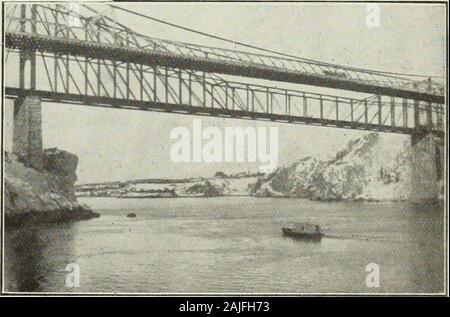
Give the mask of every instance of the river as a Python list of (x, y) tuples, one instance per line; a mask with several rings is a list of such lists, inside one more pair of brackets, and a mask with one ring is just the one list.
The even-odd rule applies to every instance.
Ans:
[[(409, 203), (319, 202), (297, 199), (238, 197), (202, 198), (121, 199), (113, 198), (83, 198), (79, 199), (101, 214), (100, 218), (64, 224), (41, 225), (5, 231), (5, 290), (12, 292), (60, 292), (189, 293), (435, 293), (444, 291), (445, 244), (443, 204), (417, 205)], [(320, 224), (326, 236), (319, 242), (298, 241), (281, 235), (281, 226), (286, 223), (304, 221)], [(380, 287), (366, 287), (366, 267), (370, 262), (379, 266)], [(66, 265), (75, 263), (79, 268), (79, 288), (67, 283)], [(125, 217), (130, 212), (137, 213), (135, 218)]]

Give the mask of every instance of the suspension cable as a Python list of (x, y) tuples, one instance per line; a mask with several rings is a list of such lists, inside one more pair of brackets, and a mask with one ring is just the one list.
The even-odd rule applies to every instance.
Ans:
[(160, 23), (173, 27), (204, 36), (227, 42), (233, 44), (242, 46), (278, 55), (296, 59), (302, 61), (308, 62), (312, 62), (323, 66), (327, 66), (344, 69), (363, 72), (368, 73), (380, 75), (387, 75), (406, 76), (410, 77), (433, 78), (443, 78), (443, 76), (432, 76), (413, 74), (393, 72), (372, 70), (368, 69), (345, 66), (328, 63), (306, 58), (299, 57), (294, 55), (282, 53), (274, 50), (267, 49), (237, 41), (211, 34), (200, 31), (173, 23), (144, 14), (127, 9), (115, 5), (107, 4), (111, 7), (134, 15), (138, 16)]

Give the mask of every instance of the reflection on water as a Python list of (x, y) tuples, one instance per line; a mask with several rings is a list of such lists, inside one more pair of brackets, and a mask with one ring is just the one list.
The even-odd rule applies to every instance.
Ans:
[[(132, 199), (98, 198), (86, 198), (82, 200), (101, 214), (100, 218), (73, 223), (30, 227), (5, 231), (5, 287), (6, 291), (53, 292), (139, 292), (216, 293), (235, 292), (256, 293), (366, 292), (443, 292), (444, 283), (444, 205), (416, 205), (404, 203), (326, 203), (295, 199), (282, 199), (239, 197), (216, 198)], [(325, 234), (321, 242), (313, 243), (282, 237), (281, 228), (284, 223), (304, 221), (320, 224)], [(366, 265), (373, 262), (380, 266), (381, 288), (366, 288)], [(70, 262), (80, 266), (80, 288), (65, 287), (66, 267)], [(136, 213), (136, 218), (125, 217), (130, 212)]]
[(55, 285), (59, 286), (64, 285), (65, 277), (65, 268), (68, 263), (77, 261), (73, 254), (74, 228), (71, 224), (47, 224), (45, 225), (31, 226), (19, 229), (5, 231), (5, 290), (24, 292), (32, 292), (47, 291), (47, 285)]

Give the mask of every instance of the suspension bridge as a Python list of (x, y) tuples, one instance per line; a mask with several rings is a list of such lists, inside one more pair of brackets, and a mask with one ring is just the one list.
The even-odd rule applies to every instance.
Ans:
[[(103, 107), (165, 112), (256, 120), (262, 120), (415, 135), (434, 135), (443, 140), (445, 127), (445, 86), (443, 80), (430, 77), (372, 70), (331, 64), (277, 52), (194, 30), (110, 4), (112, 10), (121, 11), (121, 17), (140, 18), (144, 21), (161, 23), (233, 43), (246, 49), (237, 50), (162, 39), (137, 32), (108, 15), (102, 14), (89, 5), (80, 4), (75, 11), (65, 4), (37, 4), (6, 5), (4, 16), (5, 81), (5, 97), (14, 99), (19, 132), (15, 133), (16, 152), (34, 152), (30, 148), (42, 148), (42, 141), (32, 141), (40, 131), (24, 134), (25, 120), (40, 121), (40, 109), (36, 116), (19, 114), (23, 104), (40, 106), (40, 101)], [(283, 84), (297, 84), (303, 89), (282, 88)], [(334, 93), (317, 93), (318, 86)], [(264, 84), (250, 82), (249, 79), (258, 80)], [(317, 91), (313, 92), (304, 87), (313, 87)], [(350, 92), (355, 97), (347, 97)]]
[[(158, 39), (137, 33), (107, 16), (98, 15), (96, 10), (84, 5), (85, 14), (69, 11), (65, 5), (15, 5), (6, 14), (5, 46), (9, 55), (17, 55), (19, 80), (16, 87), (6, 85), (6, 97), (16, 98), (31, 93), (47, 101), (78, 103), (91, 105), (158, 110), (294, 122), (402, 133), (411, 133), (418, 129), (440, 133), (443, 129), (443, 116), (444, 92), (443, 85), (430, 79), (422, 79), (336, 65), (290, 57), (253, 53)], [(371, 98), (360, 99), (293, 90), (226, 80), (218, 76), (222, 74), (262, 79), (374, 94)], [(45, 74), (36, 82), (36, 72)], [(31, 67), (25, 67), (28, 60)]]

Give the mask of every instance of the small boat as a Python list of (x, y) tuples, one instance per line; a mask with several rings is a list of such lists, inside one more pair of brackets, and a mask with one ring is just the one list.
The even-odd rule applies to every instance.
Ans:
[(319, 225), (308, 223), (296, 223), (285, 227), (282, 227), (282, 231), (285, 236), (294, 237), (292, 238), (300, 239), (320, 241), (324, 235), (321, 231), (321, 229)]

